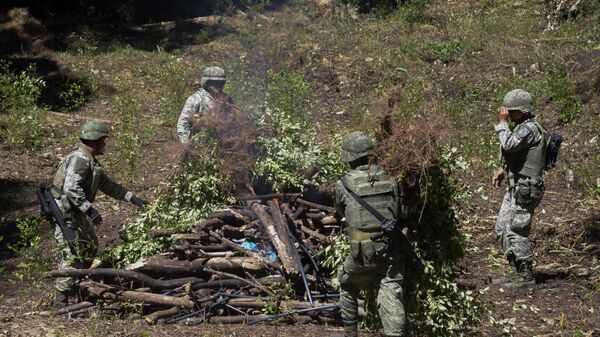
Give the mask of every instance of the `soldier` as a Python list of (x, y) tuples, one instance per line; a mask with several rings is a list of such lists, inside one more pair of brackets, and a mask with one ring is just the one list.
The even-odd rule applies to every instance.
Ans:
[(214, 107), (219, 102), (231, 104), (230, 99), (224, 95), (223, 90), (226, 81), (225, 70), (219, 67), (213, 66), (203, 70), (201, 81), (201, 88), (188, 98), (181, 112), (177, 125), (178, 135), (181, 143), (188, 143), (193, 135), (192, 128), (194, 121), (201, 117), (208, 110)]
[(335, 206), (338, 213), (346, 219), (346, 233), (350, 241), (350, 252), (338, 270), (338, 280), (341, 286), (340, 299), (345, 336), (352, 337), (357, 336), (357, 297), (360, 291), (371, 284), (378, 288), (377, 305), (386, 336), (404, 336), (405, 314), (403, 303), (403, 277), (405, 266), (405, 260), (401, 252), (392, 252), (388, 258), (382, 258), (385, 243), (370, 240), (371, 236), (382, 229), (379, 221), (350, 195), (344, 184), (387, 218), (396, 219), (403, 217), (398, 183), (378, 166), (371, 163), (374, 156), (372, 140), (362, 132), (351, 132), (342, 138), (342, 159), (350, 164), (352, 170), (336, 183), (335, 192)]
[[(83, 124), (79, 137), (81, 142), (76, 149), (66, 156), (59, 166), (54, 178), (53, 185), (57, 188), (52, 192), (64, 216), (77, 230), (77, 238), (73, 245), (73, 251), (67, 244), (60, 227), (56, 226), (55, 231), (55, 237), (62, 249), (62, 258), (59, 264), (58, 269), (83, 268), (89, 268), (97, 252), (98, 246), (98, 239), (91, 224), (97, 225), (101, 223), (101, 216), (92, 205), (98, 189), (113, 198), (130, 202), (139, 207), (144, 207), (148, 202), (134, 195), (126, 188), (112, 181), (95, 157), (104, 153), (105, 141), (109, 134), (109, 127), (105, 124), (94, 120)], [(54, 304), (57, 307), (67, 305), (68, 297), (75, 289), (77, 278), (57, 278), (55, 286), (57, 293)]]
[[(532, 266), (533, 244), (529, 237), (534, 210), (539, 204), (544, 194), (544, 184), (543, 179), (546, 151), (549, 138), (548, 134), (532, 114), (533, 108), (532, 98), (529, 93), (521, 89), (516, 89), (507, 93), (499, 110), (499, 123), (494, 127), (500, 139), (502, 168), (497, 171), (492, 180), (492, 184), (496, 187), (500, 187), (504, 178), (509, 182), (495, 226), (496, 237), (514, 271), (504, 277), (501, 282), (511, 284), (531, 284), (534, 280)], [(509, 117), (516, 125), (511, 132), (507, 122)]]

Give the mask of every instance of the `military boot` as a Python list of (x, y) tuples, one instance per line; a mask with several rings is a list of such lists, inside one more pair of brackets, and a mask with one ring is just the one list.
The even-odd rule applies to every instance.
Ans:
[(525, 282), (531, 282), (531, 281), (535, 282), (532, 267), (532, 261), (530, 260), (517, 260), (516, 262), (515, 260), (516, 269), (517, 273), (520, 278), (520, 281)]
[(357, 337), (358, 335), (358, 324), (357, 320), (345, 320), (343, 321), (344, 333), (344, 337)]
[(69, 292), (67, 291), (60, 291), (56, 290), (54, 298), (52, 302), (52, 308), (55, 309), (60, 309), (66, 307), (68, 304)]

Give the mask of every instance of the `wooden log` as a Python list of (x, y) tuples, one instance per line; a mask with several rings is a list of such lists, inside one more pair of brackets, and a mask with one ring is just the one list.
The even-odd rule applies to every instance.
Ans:
[(240, 196), (236, 197), (236, 200), (244, 201), (259, 200), (280, 199), (282, 199), (286, 197), (299, 197), (303, 195), (300, 193), (271, 193), (273, 194), (258, 195), (254, 195)]
[(169, 306), (175, 306), (189, 308), (195, 308), (195, 303), (191, 299), (184, 297), (178, 297), (170, 296), (159, 294), (142, 292), (130, 291), (124, 291), (116, 293), (118, 301), (128, 300), (152, 304), (158, 305)]
[(230, 257), (229, 258), (217, 257), (211, 258), (206, 262), (205, 267), (209, 267), (217, 270), (234, 271), (247, 271), (256, 274), (261, 272), (265, 272), (266, 268), (256, 259), (252, 257), (241, 257)]
[(226, 251), (227, 249), (228, 248), (223, 245), (195, 245), (187, 243), (184, 243), (180, 245), (174, 245), (172, 248), (173, 251), (179, 251), (194, 250), (206, 252), (217, 252)]
[(222, 236), (225, 237), (232, 239), (239, 239), (243, 238), (248, 234), (241, 228), (228, 225), (225, 225), (221, 227)]
[(145, 321), (149, 324), (156, 324), (159, 319), (168, 317), (173, 316), (179, 313), (179, 307), (175, 306), (172, 307), (168, 309), (156, 311), (144, 317)]
[(43, 311), (37, 312), (25, 313), (25, 316), (36, 314), (40, 316), (57, 316), (62, 315), (83, 309), (90, 308), (94, 306), (94, 303), (84, 301), (56, 310)]
[(202, 238), (203, 237), (197, 234), (182, 234), (178, 233), (176, 234), (171, 235), (171, 239), (175, 241), (200, 241)]
[[(192, 285), (192, 290), (215, 288), (235, 287), (238, 288), (247, 285), (247, 282), (243, 282), (236, 279), (221, 279), (200, 283), (196, 283)], [(285, 282), (286, 280), (283, 276), (277, 275), (275, 276), (271, 276), (258, 279), (258, 281), (262, 284), (268, 285), (272, 283), (281, 282)]]
[[(260, 203), (255, 202), (251, 204), (251, 208), (260, 220), (280, 260), (283, 266), (284, 271), (291, 276), (296, 277), (300, 274), (297, 266), (289, 249), (294, 249), (294, 247), (290, 240), (288, 234), (279, 227), (275, 223)], [(280, 209), (278, 205), (276, 209)]]
[(281, 206), (281, 208), (282, 212), (292, 220), (296, 220), (297, 218), (296, 214), (293, 212), (289, 204), (285, 203), (284, 202)]
[[(242, 324), (254, 321), (255, 320), (270, 318), (273, 316), (269, 315), (239, 315), (237, 316), (216, 316), (210, 317), (209, 322), (217, 324)], [(307, 324), (312, 323), (313, 319), (311, 316), (305, 315), (289, 315), (291, 316), (282, 317), (279, 319), (288, 322), (298, 324)], [(275, 319), (274, 322), (278, 322)]]
[(166, 229), (159, 228), (155, 229), (151, 229), (148, 233), (149, 237), (153, 238), (168, 237), (169, 237), (176, 233), (174, 229)]
[(204, 282), (204, 280), (199, 278), (191, 277), (167, 280), (158, 280), (150, 277), (144, 274), (133, 271), (121, 269), (99, 268), (93, 269), (68, 269), (54, 270), (49, 273), (53, 277), (83, 277), (87, 276), (93, 279), (100, 279), (108, 277), (133, 281), (142, 286), (148, 286), (154, 290), (171, 289), (179, 287), (187, 283), (191, 283)]
[(300, 204), (310, 207), (315, 208), (326, 211), (327, 212), (332, 213), (336, 212), (336, 209), (333, 207), (322, 205), (304, 200), (299, 198), (298, 197), (295, 201)]
[(199, 223), (194, 226), (195, 227), (197, 231), (202, 231), (218, 229), (219, 228), (225, 224), (225, 222), (220, 219), (216, 218), (212, 218)]
[[(262, 300), (258, 300), (253, 298), (233, 298), (228, 301), (229, 305), (239, 308), (251, 308), (260, 309), (264, 308), (268, 305), (273, 306), (274, 303)], [(299, 301), (294, 300), (292, 301), (285, 301), (279, 302), (280, 308), (284, 308), (297, 310), (304, 309), (312, 308), (323, 303), (315, 302), (313, 307), (309, 302)]]
[(219, 219), (225, 223), (231, 225), (235, 226), (239, 226), (247, 223), (252, 220), (241, 214), (230, 209), (225, 209), (223, 210), (216, 211), (207, 215), (207, 219)]
[(203, 271), (205, 262), (209, 259), (205, 258), (200, 258), (192, 261), (182, 260), (174, 260), (157, 255), (146, 259), (142, 262), (133, 264), (125, 268), (139, 272), (156, 276), (169, 275), (170, 277), (179, 276), (204, 275)]
[(313, 230), (305, 226), (302, 221), (298, 221), (294, 222), (298, 225), (300, 230), (305, 233), (311, 237), (313, 237), (324, 243), (328, 243), (330, 241), (328, 237), (320, 233), (316, 230)]
[(268, 259), (262, 255), (256, 252), (251, 251), (244, 248), (240, 245), (229, 240), (223, 237), (219, 234), (213, 231), (209, 231), (208, 234), (212, 237), (222, 242), (223, 245), (231, 249), (233, 249), (241, 253), (246, 256), (252, 257), (256, 259), (261, 263), (275, 270), (282, 270), (281, 266), (277, 263)]

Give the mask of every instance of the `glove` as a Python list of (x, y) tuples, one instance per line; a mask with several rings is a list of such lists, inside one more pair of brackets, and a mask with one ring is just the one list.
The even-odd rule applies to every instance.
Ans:
[(87, 214), (94, 224), (99, 224), (102, 222), (102, 218), (100, 214), (94, 207), (90, 207), (86, 212)]
[(145, 207), (148, 203), (149, 202), (145, 200), (134, 195), (130, 198), (130, 202), (135, 205), (141, 208)]

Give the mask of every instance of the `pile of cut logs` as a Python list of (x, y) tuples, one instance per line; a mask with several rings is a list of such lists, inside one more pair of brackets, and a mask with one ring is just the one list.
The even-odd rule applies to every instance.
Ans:
[(153, 237), (170, 238), (172, 244), (169, 250), (121, 269), (99, 268), (80, 270), (57, 270), (50, 272), (53, 277), (73, 276), (82, 278), (79, 289), (83, 301), (53, 314), (83, 315), (93, 307), (102, 306), (109, 309), (123, 311), (135, 303), (149, 323), (174, 323), (192, 325), (206, 322), (255, 324), (260, 322), (274, 320), (298, 323), (323, 322), (333, 323), (339, 321), (338, 295), (331, 283), (330, 272), (320, 265), (318, 252), (340, 231), (334, 208), (305, 200), (301, 194), (277, 194), (240, 197), (238, 206), (232, 206), (208, 215), (206, 220), (195, 225), (189, 233), (177, 233), (169, 229), (154, 229), (149, 234)]

